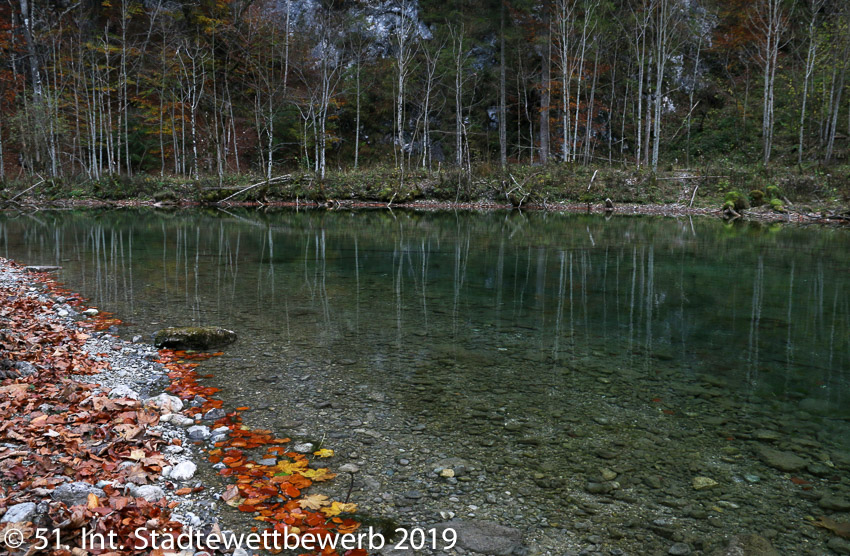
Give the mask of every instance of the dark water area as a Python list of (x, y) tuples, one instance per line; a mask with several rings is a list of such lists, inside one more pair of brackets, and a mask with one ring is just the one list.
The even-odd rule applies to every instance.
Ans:
[[(251, 406), (245, 421), (337, 450), (336, 466), (349, 461), (361, 466), (354, 500), (365, 511), (413, 525), (449, 519), (488, 519), (523, 529), (527, 553), (560, 554), (588, 547), (648, 554), (680, 541), (705, 552), (729, 534), (762, 533), (783, 553), (830, 553), (830, 533), (811, 526), (805, 518), (849, 511), (823, 499), (848, 501), (850, 486), (850, 236), (845, 230), (724, 223), (707, 219), (497, 213), (183, 211), (113, 210), (0, 215), (0, 254), (28, 264), (60, 265), (65, 283), (126, 322), (120, 334), (150, 336), (157, 328), (173, 325), (219, 325), (236, 330), (241, 340), (204, 366), (229, 407)], [(453, 478), (439, 476), (444, 467), (459, 471)], [(718, 483), (697, 489), (697, 477)]]

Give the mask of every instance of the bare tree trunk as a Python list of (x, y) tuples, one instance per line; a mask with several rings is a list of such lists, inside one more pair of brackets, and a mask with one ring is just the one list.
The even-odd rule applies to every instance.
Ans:
[(274, 116), (273, 101), (271, 95), (269, 95), (267, 103), (266, 121), (267, 147), (266, 170), (266, 176), (267, 180), (270, 180), (272, 176), (273, 164), (274, 140)]
[(581, 86), (584, 79), (584, 62), (587, 46), (588, 34), (593, 31), (589, 22), (596, 7), (596, 0), (590, 0), (585, 3), (585, 12), (583, 17), (582, 32), (580, 47), (578, 77), (576, 92), (576, 108), (575, 113), (571, 157), (574, 162), (577, 157), (577, 148), (578, 130), (580, 118), (580, 108)]
[(32, 16), (28, 0), (19, 0), (23, 25), (22, 30), (26, 44), (33, 90), (33, 102), (36, 104), (41, 101), (43, 91), (42, 86), (42, 82), (39, 65), (39, 58), (33, 41), (32, 24)]
[(847, 58), (850, 53), (850, 40), (845, 40), (845, 45), (840, 62), (840, 70), (838, 80), (838, 84), (835, 88), (835, 99), (830, 104), (834, 107), (830, 116), (831, 121), (828, 122), (828, 136), (824, 161), (828, 162), (831, 160), (833, 152), (838, 123), (838, 119), (840, 111), (842, 94), (845, 84), (847, 64)]
[(396, 93), (396, 124), (397, 164), (400, 170), (400, 184), (403, 184), (404, 176), (404, 150), (405, 146), (404, 135), (404, 123), (405, 91), (406, 81), (413, 55), (414, 26), (408, 14), (409, 4), (408, 0), (402, 0), (400, 6), (399, 23), (394, 34), (396, 50), (396, 68), (397, 72)]
[(595, 98), (595, 94), (598, 76), (598, 65), (599, 47), (597, 44), (594, 60), (593, 81), (592, 81), (590, 97), (587, 108), (586, 123), (584, 146), (584, 164), (588, 165), (591, 158), (591, 144), (592, 120)]
[(507, 133), (506, 110), (506, 75), (505, 52), (505, 8), (504, 3), (500, 4), (500, 83), (499, 87), (500, 91), (499, 96), (499, 132), (500, 154), (500, 163), (503, 170), (507, 165)]
[(635, 20), (636, 25), (634, 26), (635, 40), (633, 44), (635, 49), (635, 56), (638, 66), (638, 87), (636, 99), (637, 104), (636, 133), (636, 145), (635, 158), (637, 168), (640, 168), (643, 149), (643, 108), (644, 84), (646, 53), (646, 37), (652, 6), (655, 0), (650, 0), (650, 4), (646, 5), (646, 0), (643, 0), (642, 5), (638, 7), (641, 11), (632, 10)]
[(548, 163), (550, 130), (549, 121), (551, 82), (551, 26), (547, 13), (544, 20), (547, 28), (546, 40), (546, 44), (542, 50), (541, 91), (540, 121), (539, 128), (540, 141), (539, 156), (540, 163), (544, 165)]
[(560, 67), (561, 81), (562, 127), (562, 161), (569, 162), (570, 154), (571, 119), (570, 100), (570, 87), (574, 65), (571, 59), (569, 44), (573, 25), (572, 15), (574, 6), (571, 0), (557, 0), (557, 7), (558, 38), (559, 44), (558, 52), (559, 56), (558, 62)]
[(824, 0), (812, 0), (811, 5), (812, 16), (809, 23), (807, 56), (804, 77), (804, 86), (799, 127), (798, 156), (798, 165), (802, 164), (805, 123), (809, 83), (815, 66), (817, 45), (815, 30), (817, 19), (817, 15), (822, 5)]
[(668, 57), (670, 53), (670, 35), (672, 22), (671, 5), (671, 0), (658, 0), (657, 17), (657, 23), (655, 31), (656, 47), (655, 51), (656, 65), (656, 79), (654, 103), (654, 127), (652, 161), (652, 171), (657, 171), (660, 146), (662, 111), (663, 87), (666, 63)]
[(2, 110), (0, 110), (0, 181), (3, 181), (5, 178), (5, 168), (3, 142), (3, 127), (2, 122), (3, 120), (2, 115)]
[(425, 58), (425, 95), (423, 115), (423, 136), (422, 140), (423, 144), (421, 165), (423, 169), (431, 169), (432, 156), (430, 124), (431, 100), (440, 55), (445, 43), (435, 45), (433, 52), (427, 46), (424, 50)]
[(652, 66), (654, 58), (650, 54), (647, 66), (646, 76), (647, 80), (646, 89), (650, 98), (647, 99), (646, 106), (646, 111), (644, 135), (644, 151), (643, 164), (648, 167), (649, 164), (651, 147), (651, 143), (650, 143), (653, 119), (654, 97), (650, 95), (651, 89), (652, 72), (650, 70)]
[(787, 23), (785, 14), (782, 7), (781, 0), (762, 0), (751, 20), (761, 34), (759, 56), (762, 63), (764, 85), (763, 86), (763, 113), (762, 126), (763, 148), (763, 164), (769, 164), (773, 141), (774, 121), (775, 75), (780, 42)]
[(686, 131), (687, 135), (686, 142), (686, 168), (690, 169), (691, 139), (691, 135), (692, 113), (695, 107), (693, 99), (697, 84), (702, 41), (703, 37), (701, 29), (698, 42), (696, 55), (694, 63), (694, 70), (692, 76), (692, 81), (689, 93), (689, 109), (686, 122)]
[(615, 109), (615, 97), (617, 68), (617, 59), (615, 58), (612, 72), (611, 93), (609, 103), (607, 120), (608, 138), (608, 165), (612, 164), (613, 132), (612, 122), (613, 122), (612, 116)]
[(359, 144), (361, 121), (361, 66), (362, 62), (360, 52), (358, 52), (356, 63), (356, 115), (355, 138), (355, 147), (354, 168), (357, 169), (359, 164)]
[[(128, 12), (127, 0), (122, 0), (121, 7), (121, 63), (121, 97), (120, 104), (122, 108), (121, 113), (123, 116), (123, 136), (125, 159), (125, 168), (128, 175), (132, 174), (129, 137), (129, 100), (127, 88), (128, 77), (127, 66), (127, 27), (130, 16)], [(119, 135), (121, 132), (121, 119), (119, 119)]]
[(290, 34), (291, 30), (290, 25), (291, 0), (286, 0), (285, 32), (285, 51), (284, 62), (283, 85), (283, 92), (285, 97), (287, 91), (287, 83), (289, 67)]
[(233, 104), (228, 81), (226, 81), (225, 84), (228, 100), (228, 105), (230, 116), (230, 129), (233, 137), (232, 141), (234, 158), (237, 173), (241, 173), (240, 166), (238, 143), (238, 137), (233, 109)]
[(463, 166), (463, 124), (462, 101), (463, 69), (463, 29), (462, 27), (456, 39), (455, 48), (455, 125), (456, 151), (456, 163), (461, 169)]
[(177, 55), (189, 83), (188, 97), (190, 106), (190, 124), (193, 161), (192, 172), (195, 180), (199, 180), (199, 166), (198, 133), (197, 114), (205, 84), (205, 70), (204, 57), (196, 46), (194, 53), (191, 53), (188, 43), (182, 47), (191, 63), (191, 75), (188, 74), (189, 70), (183, 60), (182, 55)]

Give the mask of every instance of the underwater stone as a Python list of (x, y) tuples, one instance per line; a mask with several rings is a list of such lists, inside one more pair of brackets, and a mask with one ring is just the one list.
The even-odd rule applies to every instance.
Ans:
[(808, 461), (791, 452), (777, 450), (764, 446), (760, 446), (757, 451), (762, 460), (768, 465), (785, 472), (792, 472), (802, 470), (808, 465)]
[(205, 350), (232, 344), (237, 338), (236, 332), (218, 327), (168, 327), (155, 332), (154, 345), (159, 348)]

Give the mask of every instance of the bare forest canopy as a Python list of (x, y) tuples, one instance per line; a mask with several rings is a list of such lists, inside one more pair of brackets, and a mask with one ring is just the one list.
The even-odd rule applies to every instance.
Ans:
[(435, 0), (8, 0), (0, 4), (0, 178), (81, 176), (92, 180), (115, 175), (147, 174), (193, 178), (249, 172), (269, 178), (297, 168), (324, 177), (326, 171), (377, 165), (393, 166), (402, 171), (536, 163), (615, 164), (657, 169), (659, 165), (685, 167), (718, 160), (736, 164), (827, 164), (846, 159), (850, 132), (850, 2), (836, 0), (462, 0), (446, 2)]

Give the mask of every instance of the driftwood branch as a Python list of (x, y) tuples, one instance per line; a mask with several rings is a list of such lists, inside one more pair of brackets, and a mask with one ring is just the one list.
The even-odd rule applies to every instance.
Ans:
[(10, 203), (14, 203), (16, 199), (20, 197), (46, 181), (43, 177), (40, 181), (21, 192), (16, 195), (7, 201), (5, 202)]
[(516, 205), (519, 209), (531, 193), (524, 191), (524, 187), (527, 181), (537, 176), (540, 172), (536, 172), (525, 178), (521, 184), (516, 179), (512, 174), (508, 174), (515, 186), (509, 190), (504, 192), (506, 200), (509, 204), (513, 204), (510, 199), (510, 195), (515, 191), (519, 191), (522, 195), (520, 202)]
[(588, 185), (587, 188), (586, 192), (589, 192), (594, 181), (597, 175), (598, 171), (598, 169), (597, 168), (594, 172)]
[(261, 185), (273, 183), (281, 181), (286, 181), (291, 179), (291, 175), (289, 174), (273, 178), (256, 183), (244, 188), (237, 192), (232, 194), (217, 203), (223, 203), (237, 196), (254, 188), (261, 186)]
[(696, 185), (693, 192), (689, 205), (689, 208), (691, 208), (694, 202), (695, 198), (696, 195), (699, 188), (699, 185)]
[(696, 175), (693, 176), (685, 176), (665, 177), (661, 177), (655, 178), (657, 181), (672, 180), (687, 180), (691, 179), (714, 178), (724, 178), (729, 176), (718, 175), (710, 176)]

